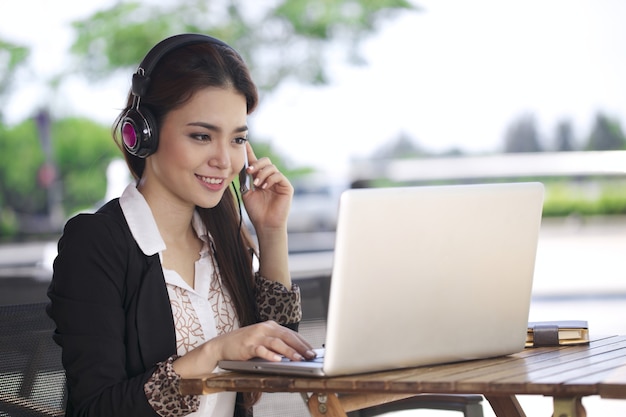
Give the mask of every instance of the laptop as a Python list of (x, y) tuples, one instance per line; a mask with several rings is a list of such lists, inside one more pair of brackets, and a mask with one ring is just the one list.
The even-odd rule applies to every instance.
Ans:
[(345, 191), (340, 198), (329, 300), (325, 345), (316, 360), (297, 362), (289, 361), (273, 362), (256, 359), (245, 361), (222, 361), (218, 364), (222, 369), (291, 375), (326, 377), (463, 361), (506, 355), (521, 351), (525, 346), (537, 244), (542, 214), (544, 189), (542, 183), (516, 183), (353, 189)]

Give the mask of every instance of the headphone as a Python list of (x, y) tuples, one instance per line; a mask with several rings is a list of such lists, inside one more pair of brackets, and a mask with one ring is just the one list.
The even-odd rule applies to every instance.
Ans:
[(158, 146), (158, 132), (156, 119), (148, 109), (140, 109), (141, 98), (147, 93), (150, 83), (150, 75), (162, 57), (176, 49), (193, 44), (202, 43), (207, 43), (234, 49), (224, 42), (211, 36), (200, 34), (180, 34), (164, 39), (152, 48), (144, 58), (133, 75), (131, 92), (133, 96), (133, 102), (131, 107), (123, 116), (121, 120), (121, 135), (124, 148), (131, 154), (140, 158), (145, 158), (155, 152)]

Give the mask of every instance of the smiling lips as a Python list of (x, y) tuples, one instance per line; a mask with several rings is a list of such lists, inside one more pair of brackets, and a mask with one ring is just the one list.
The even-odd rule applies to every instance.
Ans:
[(203, 182), (211, 184), (219, 184), (223, 183), (223, 179), (221, 178), (216, 178), (208, 177), (198, 176)]
[(206, 177), (198, 175), (196, 175), (202, 182), (210, 186), (213, 186), (210, 188), (221, 188), (222, 184), (224, 183), (224, 179), (222, 178)]

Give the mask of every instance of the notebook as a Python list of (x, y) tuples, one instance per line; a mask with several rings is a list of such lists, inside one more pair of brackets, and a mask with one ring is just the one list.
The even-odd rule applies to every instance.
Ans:
[(330, 290), (325, 344), (319, 358), (313, 361), (293, 362), (286, 359), (279, 363), (255, 359), (248, 361), (220, 361), (221, 369), (309, 376), (334, 376), (454, 362), (506, 355), (524, 350), (537, 245), (542, 213), (544, 189), (542, 183), (516, 183), (353, 189), (345, 191), (340, 199)]

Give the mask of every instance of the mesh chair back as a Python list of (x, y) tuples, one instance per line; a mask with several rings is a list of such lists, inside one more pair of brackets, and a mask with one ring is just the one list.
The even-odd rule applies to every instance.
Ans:
[(23, 417), (64, 416), (65, 392), (65, 376), (61, 362), (61, 350), (52, 339), (52, 334), (55, 327), (54, 323), (47, 315), (45, 309), (47, 303), (0, 306), (0, 416)]

